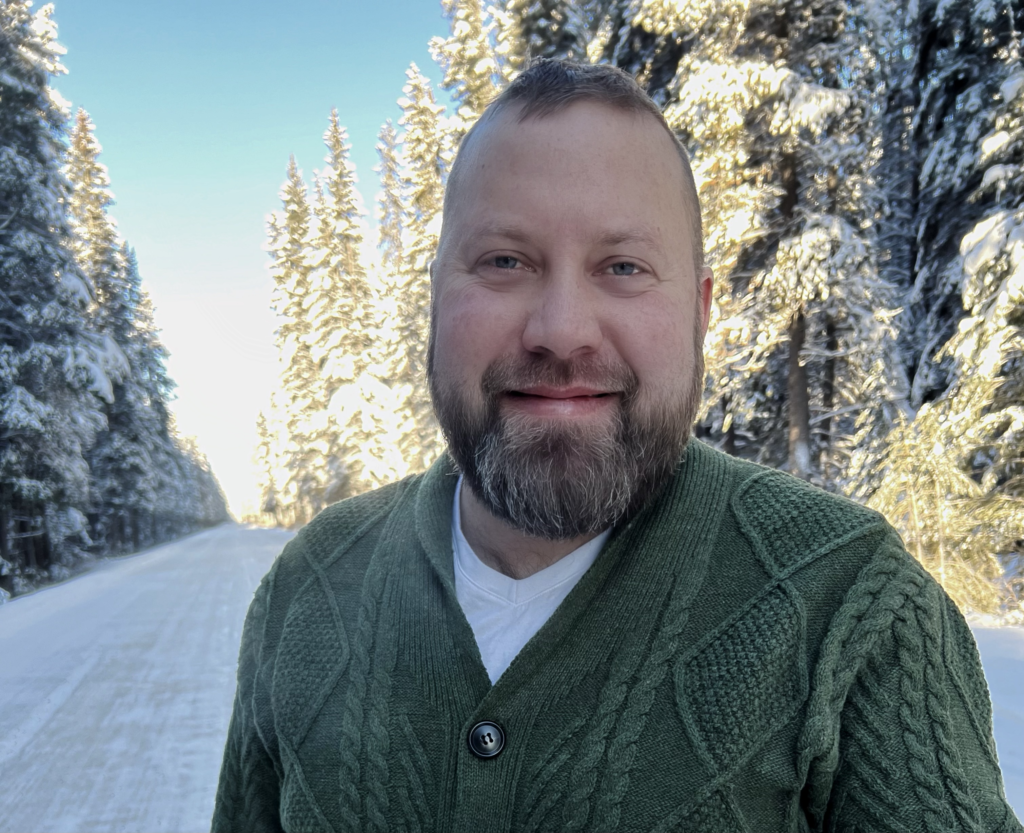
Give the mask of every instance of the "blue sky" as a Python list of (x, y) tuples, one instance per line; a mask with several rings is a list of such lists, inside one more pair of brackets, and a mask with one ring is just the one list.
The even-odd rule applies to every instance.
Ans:
[(437, 0), (267, 2), (263, 0), (159, 3), (122, 0), (55, 0), (55, 16), (69, 74), (55, 80), (56, 89), (76, 108), (83, 106), (93, 118), (117, 202), (111, 210), (122, 235), (136, 248), (143, 280), (151, 292), (170, 357), (169, 368), (179, 387), (175, 409), (182, 432), (197, 436), (237, 513), (255, 496), (251, 463), (257, 412), (265, 406), (276, 375), (267, 252), (263, 251), (266, 215), (276, 208), (289, 154), (294, 153), (307, 179), (323, 164), (322, 134), (333, 106), (348, 129), (365, 204), (372, 214), (376, 189), (376, 135), (385, 118), (398, 119), (397, 101), (411, 60), (436, 82), (441, 74), (428, 55), (429, 38), (447, 34), (447, 24)]

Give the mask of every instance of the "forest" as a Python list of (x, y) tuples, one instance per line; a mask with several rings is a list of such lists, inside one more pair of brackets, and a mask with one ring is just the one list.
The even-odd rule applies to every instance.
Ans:
[(0, 603), (41, 583), (64, 579), (96, 557), (132, 552), (228, 519), (226, 503), (207, 461), (192, 440), (178, 435), (169, 407), (175, 387), (165, 368), (166, 356), (132, 246), (122, 239), (108, 210), (113, 200), (106, 168), (97, 160), (101, 150), (90, 115), (80, 108), (74, 117), (50, 81), (64, 72), (50, 5), (35, 10), (24, 0), (0, 3), (0, 419)]
[(696, 435), (726, 452), (769, 465), (876, 508), (898, 529), (908, 548), (965, 610), (1019, 619), (1024, 582), (1024, 70), (1021, 55), (1024, 3), (1011, 0), (515, 0), (488, 6), (478, 0), (441, 0), (451, 33), (430, 42), (444, 94), (412, 63), (398, 103), (402, 115), (379, 133), (378, 246), (369, 244), (346, 132), (336, 111), (327, 119), (325, 163), (308, 182), (293, 158), (267, 231), (275, 289), (282, 385), (258, 421), (263, 523), (297, 527), (332, 502), (424, 469), (443, 449), (424, 380), (430, 290), (427, 269), (436, 245), (446, 177), (461, 138), (490, 101), (532, 57), (557, 57), (614, 64), (638, 78), (690, 152), (702, 204), (708, 260), (716, 275), (712, 325), (705, 344), (708, 376)]

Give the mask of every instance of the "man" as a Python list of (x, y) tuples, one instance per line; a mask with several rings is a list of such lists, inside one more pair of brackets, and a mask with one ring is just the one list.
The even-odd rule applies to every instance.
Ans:
[(701, 346), (708, 323), (712, 276), (703, 266), (699, 206), (686, 156), (654, 105), (628, 76), (613, 69), (547, 61), (530, 67), (492, 104), (462, 144), (448, 184), (440, 243), (434, 265), (429, 384), (451, 454), (422, 475), (327, 509), (289, 544), (256, 593), (243, 634), (238, 688), (214, 817), (214, 830), (593, 830), (598, 831), (1021, 830), (1004, 797), (991, 731), (991, 707), (973, 639), (960, 614), (877, 514), (780, 473), (735, 460), (689, 438), (704, 378)]

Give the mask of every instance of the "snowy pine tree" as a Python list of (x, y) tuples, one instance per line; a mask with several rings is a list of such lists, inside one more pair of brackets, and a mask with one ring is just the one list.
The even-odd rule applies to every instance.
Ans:
[[(257, 453), (264, 516), (272, 514), (276, 522), (291, 526), (302, 525), (327, 504), (398, 479), (410, 470), (402, 451), (412, 446), (418, 434), (412, 420), (414, 389), (399, 378), (407, 367), (408, 342), (402, 340), (400, 287), (406, 287), (407, 265), (401, 237), (407, 214), (404, 172), (400, 169), (397, 141), (393, 127), (384, 131), (388, 213), (383, 234), (391, 247), (382, 274), (372, 278), (363, 261), (363, 219), (346, 134), (334, 111), (324, 136), (327, 166), (315, 175), (313, 204), (293, 158), (281, 196), (285, 209), (270, 217), (268, 247), (274, 258), (275, 308), (282, 320), (277, 335), (283, 363), (281, 404), (272, 404), (270, 417), (259, 424), (261, 440)], [(279, 457), (288, 474), (283, 483), (275, 471)]]
[(306, 185), (293, 156), (289, 162), (286, 181), (281, 190), (283, 210), (271, 216), (268, 226), (268, 247), (273, 258), (272, 272), (275, 282), (274, 307), (281, 321), (277, 331), (277, 339), (283, 365), (281, 382), (285, 398), (284, 406), (288, 437), (286, 456), (288, 479), (283, 488), (294, 515), (293, 524), (304, 524), (326, 505), (324, 497), (330, 475), (338, 473), (328, 471), (324, 461), (328, 451), (324, 443), (327, 426), (326, 395), (310, 345), (312, 330), (308, 314), (315, 251), (311, 237), (312, 214)]
[(405, 244), (407, 219), (405, 202), (409, 186), (405, 173), (397, 135), (389, 120), (380, 130), (377, 150), (380, 162), (376, 168), (381, 188), (377, 207), (379, 264), (371, 284), (373, 294), (367, 328), (372, 334), (365, 397), (374, 415), (375, 433), (368, 438), (365, 456), (367, 473), (375, 484), (380, 485), (400, 479), (419, 466), (420, 455), (413, 450), (418, 439), (411, 403), (416, 387), (405, 377), (407, 346), (402, 334), (406, 331), (402, 314), (404, 300), (400, 290), (405, 284)]
[(499, 65), (507, 68), (503, 73), (506, 77), (513, 71), (521, 69), (529, 59), (554, 58), (587, 60), (587, 46), (591, 39), (591, 28), (599, 3), (574, 3), (563, 0), (509, 0), (503, 9), (496, 11), (496, 40)]
[(377, 169), (381, 191), (378, 206), (379, 245), (382, 266), (389, 274), (398, 272), (404, 257), (402, 242), (403, 230), (403, 196), (407, 188), (403, 175), (399, 156), (398, 137), (390, 119), (382, 127), (379, 134), (377, 148), (380, 163)]
[(67, 246), (71, 234), (63, 211), (69, 194), (59, 165), (67, 116), (47, 86), (50, 76), (63, 72), (49, 5), (32, 15), (29, 2), (15, 0), (0, 7), (0, 203), (0, 481), (0, 581), (8, 591), (21, 589), (27, 576), (60, 575), (81, 555), (89, 542), (85, 513), (88, 508), (89, 473), (84, 455), (104, 421), (98, 401), (112, 399), (112, 386), (124, 362), (111, 341), (87, 330), (85, 310), (92, 301), (92, 291)]
[[(1024, 18), (1020, 4), (970, 0), (958, 4), (942, 0), (928, 0), (919, 4), (908, 37), (913, 46), (912, 87), (906, 103), (912, 109), (910, 158), (915, 175), (910, 184), (911, 267), (901, 339), (912, 384), (911, 401), (914, 408), (939, 396), (950, 384), (951, 359), (936, 362), (935, 357), (953, 334), (963, 314), (961, 277), (955, 265), (960, 257), (960, 241), (981, 218), (990, 204), (993, 187), (987, 197), (979, 191), (986, 168), (978, 164), (979, 157), (997, 155), (991, 125), (996, 112), (992, 104), (1013, 60)], [(894, 222), (906, 222), (899, 215)]]
[(754, 361), (760, 327), (754, 323), (749, 285), (753, 273), (744, 262), (769, 233), (767, 217), (778, 198), (777, 190), (765, 187), (762, 168), (751, 164), (751, 125), (758, 123), (754, 115), (768, 107), (772, 97), (778, 94), (781, 73), (771, 62), (756, 55), (736, 53), (735, 45), (747, 37), (746, 9), (740, 4), (699, 4), (694, 2), (673, 7), (647, 7), (647, 25), (658, 31), (682, 31), (698, 46), (680, 62), (665, 116), (691, 151), (691, 163), (701, 199), (705, 236), (706, 261), (715, 273), (713, 313), (704, 349), (708, 382), (700, 433), (718, 440), (729, 453), (750, 454), (760, 443), (753, 428), (763, 414), (765, 402), (777, 395), (777, 385), (759, 385), (761, 361)]
[[(130, 551), (196, 529), (212, 511), (219, 521), (228, 517), (223, 501), (216, 510), (193, 499), (205, 475), (200, 473), (204, 464), (192, 461), (192, 452), (179, 446), (171, 434), (168, 402), (173, 385), (165, 369), (166, 352), (156, 330), (151, 304), (142, 284), (134, 251), (121, 241), (108, 210), (113, 201), (106, 169), (99, 161), (100, 148), (89, 115), (80, 108), (71, 134), (66, 159), (66, 175), (73, 189), (68, 202), (68, 218), (76, 261), (96, 291), (87, 316), (91, 328), (114, 345), (124, 362), (102, 409), (106, 424), (87, 453), (91, 478), (89, 520), (95, 550), (102, 553)], [(168, 472), (177, 474), (184, 482), (175, 482)]]
[(141, 389), (147, 407), (153, 411), (161, 436), (170, 436), (169, 404), (176, 384), (168, 375), (166, 364), (168, 353), (160, 338), (149, 293), (143, 287), (135, 251), (126, 243), (122, 243), (121, 259), (125, 266), (125, 283), (127, 303), (131, 310), (131, 327), (127, 338), (129, 358), (132, 364), (132, 377)]
[[(920, 397), (949, 380), (940, 396), (921, 405), (913, 421), (892, 436), (881, 485), (871, 501), (894, 521), (911, 548), (962, 605), (983, 610), (1014, 607), (1021, 598), (1024, 544), (1024, 214), (1024, 70), (1013, 22), (1003, 19), (1000, 39), (999, 15), (977, 6), (971, 17), (978, 37), (985, 33), (995, 59), (960, 92), (966, 105), (958, 107), (925, 159), (921, 181), (947, 193), (972, 188), (961, 195), (969, 205), (961, 212), (951, 212), (928, 195), (922, 199), (922, 229), (930, 222), (944, 222), (951, 229), (962, 227), (964, 216), (977, 218), (951, 256), (948, 246), (922, 241), (919, 282), (911, 291), (911, 301), (925, 301), (922, 286), (960, 294), (942, 315), (938, 304), (922, 304), (927, 313), (915, 320), (913, 306), (907, 321), (918, 325), (910, 334), (928, 333), (928, 341), (918, 342), (916, 392)], [(953, 333), (939, 351), (928, 342), (942, 332)], [(957, 146), (954, 168), (951, 141), (965, 135), (974, 141)], [(949, 310), (962, 308), (967, 312), (958, 322)], [(934, 158), (945, 155), (950, 157), (941, 168)], [(963, 110), (967, 124), (957, 124)]]
[(312, 209), (317, 222), (315, 247), (317, 264), (310, 277), (310, 295), (305, 307), (309, 318), (311, 355), (320, 372), (328, 414), (322, 441), (326, 449), (328, 487), (323, 500), (329, 504), (377, 484), (367, 478), (367, 449), (372, 437), (380, 433), (368, 388), (373, 336), (371, 305), (372, 295), (366, 270), (362, 262), (363, 212), (358, 200), (355, 171), (349, 159), (347, 136), (334, 109), (323, 141), (328, 149), (327, 166), (317, 177), (317, 198)]
[(502, 72), (490, 38), (494, 24), (481, 0), (441, 0), (444, 11), (449, 20), (451, 33), (448, 39), (437, 37), (430, 42), (431, 55), (444, 72), (442, 87), (450, 91), (458, 106), (456, 114), (466, 128), (474, 122), (500, 90)]
[[(947, 410), (958, 415), (960, 422), (954, 427), (971, 456), (968, 466), (987, 493), (998, 492), (1024, 501), (1024, 66), (1016, 43), (1011, 43), (1004, 56), (1001, 83), (988, 102), (991, 116), (988, 132), (981, 137), (974, 167), (982, 179), (973, 199), (985, 206), (985, 214), (961, 240), (959, 266), (962, 303), (967, 314), (939, 356), (948, 355), (953, 363), (954, 383), (947, 395)], [(1024, 504), (1017, 505), (1016, 529), (1007, 529), (1013, 539), (1024, 537)]]
[(133, 341), (139, 287), (137, 267), (130, 277), (126, 250), (122, 249), (114, 221), (107, 215), (112, 199), (107, 171), (98, 159), (101, 150), (88, 114), (80, 108), (70, 137), (66, 169), (72, 191), (68, 206), (68, 215), (76, 260), (95, 289), (95, 301), (88, 310), (91, 327), (115, 343), (126, 362), (120, 379), (113, 385), (111, 401), (103, 407), (106, 425), (87, 454), (91, 473), (90, 525), (94, 542), (101, 551), (122, 551), (140, 548), (151, 525), (147, 521), (156, 509), (158, 478), (149, 450), (159, 441), (164, 428), (148, 406), (148, 398), (136, 381), (141, 372), (136, 366), (139, 356)]
[(677, 77), (666, 89), (669, 119), (695, 149), (695, 169), (707, 207), (707, 245), (718, 279), (715, 327), (710, 337), (713, 409), (710, 428), (733, 451), (752, 450), (760, 458), (822, 483), (843, 486), (856, 453), (858, 470), (867, 468), (876, 456), (904, 395), (899, 368), (893, 361), (892, 309), (898, 294), (879, 276), (872, 227), (883, 199), (874, 179), (878, 130), (872, 57), (880, 49), (868, 33), (879, 30), (871, 6), (824, 1), (808, 5), (781, 4), (752, 13), (743, 6), (689, 3), (655, 16), (653, 7), (632, 22), (665, 37), (684, 37), (695, 46), (680, 63)]
[(257, 433), (258, 441), (254, 460), (256, 467), (260, 494), (257, 516), (274, 526), (282, 525), (283, 521), (282, 509), (277, 480), (276, 449), (276, 441), (268, 425), (265, 415), (262, 411), (257, 418)]
[(71, 247), (79, 266), (91, 283), (96, 298), (90, 315), (95, 327), (104, 333), (119, 325), (109, 317), (121, 311), (114, 300), (125, 294), (125, 264), (121, 258), (120, 243), (115, 222), (108, 216), (108, 208), (113, 201), (107, 169), (97, 160), (102, 150), (95, 136), (95, 128), (86, 110), (79, 108), (70, 134), (67, 154), (66, 173), (72, 188), (68, 206), (68, 218), (73, 233)]
[(396, 289), (398, 305), (398, 332), (403, 351), (396, 373), (395, 382), (406, 387), (408, 394), (405, 410), (415, 430), (405, 436), (403, 453), (411, 471), (423, 470), (436, 458), (443, 447), (440, 431), (433, 413), (426, 380), (426, 365), (429, 331), (430, 287), (428, 267), (435, 254), (439, 235), (445, 182), (451, 159), (443, 118), (444, 107), (436, 102), (429, 81), (413, 63), (407, 72), (408, 80), (399, 103), (403, 113), (399, 123), (403, 127), (402, 150), (407, 191), (404, 195), (402, 262)]

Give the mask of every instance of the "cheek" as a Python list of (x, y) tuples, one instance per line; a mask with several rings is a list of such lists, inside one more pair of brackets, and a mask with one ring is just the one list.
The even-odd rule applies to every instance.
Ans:
[(626, 315), (620, 315), (616, 323), (616, 341), (625, 361), (632, 367), (642, 381), (658, 389), (674, 388), (693, 365), (693, 327), (695, 323), (693, 313), (686, 313), (684, 300), (651, 293), (650, 297), (645, 297)]
[(496, 359), (515, 350), (521, 339), (522, 325), (509, 298), (473, 288), (460, 292), (451, 292), (439, 299), (435, 338), (435, 362), (439, 372), (450, 377), (473, 380), (481, 378), (484, 370)]

